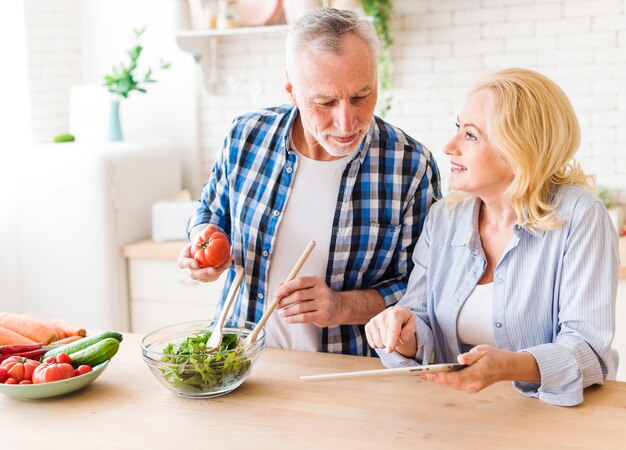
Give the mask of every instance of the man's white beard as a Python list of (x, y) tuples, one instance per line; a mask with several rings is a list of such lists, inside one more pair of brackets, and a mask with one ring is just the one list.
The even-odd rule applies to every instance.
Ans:
[(335, 157), (345, 157), (355, 152), (359, 148), (365, 137), (365, 134), (362, 129), (356, 131), (357, 137), (350, 145), (337, 148), (338, 144), (329, 140), (329, 136), (338, 135), (331, 132), (321, 132), (316, 135), (316, 139), (326, 152)]

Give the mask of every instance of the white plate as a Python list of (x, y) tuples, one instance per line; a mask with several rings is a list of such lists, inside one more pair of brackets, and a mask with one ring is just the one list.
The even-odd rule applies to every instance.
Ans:
[(0, 393), (13, 397), (23, 399), (42, 399), (55, 397), (76, 391), (86, 386), (97, 379), (111, 361), (109, 360), (93, 368), (92, 372), (60, 381), (36, 384), (29, 385), (11, 384), (0, 384)]

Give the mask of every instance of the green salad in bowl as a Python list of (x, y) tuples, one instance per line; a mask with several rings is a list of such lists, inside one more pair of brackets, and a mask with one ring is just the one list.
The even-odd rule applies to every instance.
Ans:
[(251, 322), (227, 322), (224, 327), (222, 345), (217, 349), (208, 349), (207, 344), (215, 322), (211, 321), (194, 321), (174, 325), (160, 329), (145, 336), (141, 343), (143, 358), (152, 372), (161, 383), (176, 394), (185, 397), (209, 398), (229, 393), (241, 385), (250, 373), (253, 365), (264, 346), (264, 330), (260, 334), (256, 342), (248, 347), (243, 347), (241, 343), (254, 328), (255, 324)]

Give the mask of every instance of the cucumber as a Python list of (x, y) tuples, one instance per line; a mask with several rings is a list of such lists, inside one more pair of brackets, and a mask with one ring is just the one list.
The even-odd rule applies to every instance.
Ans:
[(116, 332), (112, 332), (105, 332), (95, 335), (86, 337), (77, 341), (61, 346), (60, 346), (45, 353), (42, 359), (43, 360), (49, 357), (55, 357), (62, 353), (70, 354), (75, 353), (88, 347), (98, 342), (107, 338), (113, 338), (120, 342), (122, 341), (122, 334)]
[(72, 365), (76, 368), (82, 365), (87, 365), (94, 367), (112, 358), (117, 353), (120, 344), (119, 341), (114, 338), (106, 338), (88, 347), (68, 355), (72, 360)]
[(53, 142), (58, 143), (67, 142), (71, 142), (75, 141), (75, 136), (71, 134), (67, 133), (65, 134), (61, 134), (54, 137)]

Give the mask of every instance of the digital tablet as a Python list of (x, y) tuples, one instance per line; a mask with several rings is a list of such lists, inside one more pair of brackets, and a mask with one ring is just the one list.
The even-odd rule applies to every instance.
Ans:
[(412, 374), (416, 374), (434, 372), (446, 372), (459, 370), (467, 366), (462, 364), (454, 363), (445, 363), (443, 364), (436, 364), (386, 369), (379, 369), (362, 371), (344, 372), (317, 375), (301, 376), (300, 379), (304, 381), (321, 381), (352, 378), (371, 377)]

